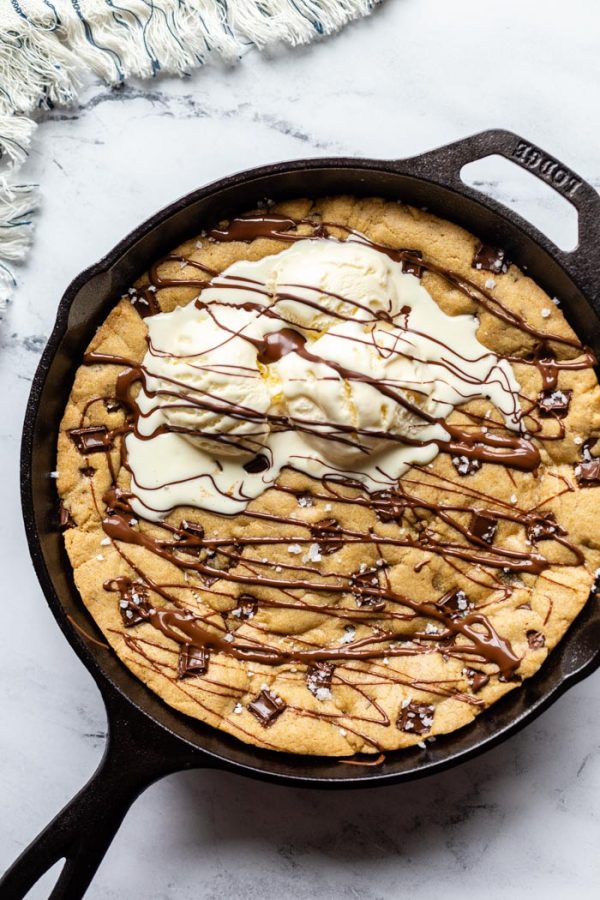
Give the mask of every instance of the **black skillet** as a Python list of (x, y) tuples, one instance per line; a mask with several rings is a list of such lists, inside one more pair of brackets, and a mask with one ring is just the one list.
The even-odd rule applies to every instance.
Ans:
[[(287, 785), (313, 787), (362, 787), (390, 784), (439, 772), (487, 750), (534, 719), (572, 685), (595, 670), (600, 663), (600, 608), (592, 599), (538, 674), (478, 717), (473, 724), (427, 747), (388, 754), (380, 768), (349, 767), (336, 760), (281, 754), (255, 749), (173, 711), (136, 679), (113, 653), (99, 647), (80, 633), (101, 636), (79, 600), (57, 525), (57, 496), (49, 472), (54, 469), (58, 424), (85, 346), (116, 300), (149, 263), (207, 225), (264, 200), (347, 193), (388, 197), (424, 207), (469, 229), (484, 240), (501, 247), (549, 293), (558, 297), (574, 329), (596, 352), (600, 352), (600, 198), (592, 187), (548, 154), (512, 133), (497, 130), (485, 132), (408, 160), (392, 161), (341, 158), (294, 161), (255, 169), (221, 180), (186, 196), (141, 225), (102, 260), (72, 281), (59, 305), (56, 324), (34, 378), (24, 424), (21, 468), (23, 516), (32, 559), (47, 601), (65, 635), (94, 678), (106, 703), (109, 733), (104, 757), (92, 779), (23, 853), (0, 882), (1, 900), (20, 899), (57, 860), (67, 860), (50, 898), (82, 898), (131, 803), (152, 782), (176, 770), (204, 767), (230, 771)], [(528, 170), (564, 196), (578, 211), (579, 245), (572, 253), (563, 252), (518, 215), (463, 183), (459, 175), (464, 164), (497, 153)]]

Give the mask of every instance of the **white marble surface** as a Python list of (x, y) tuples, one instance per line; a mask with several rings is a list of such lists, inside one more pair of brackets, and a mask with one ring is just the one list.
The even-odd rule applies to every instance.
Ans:
[[(97, 689), (58, 631), (32, 572), (20, 522), (18, 490), (19, 435), (30, 382), (62, 291), (73, 275), (98, 258), (134, 225), (164, 204), (211, 179), (256, 164), (288, 158), (333, 154), (397, 157), (410, 155), (486, 127), (510, 127), (541, 145), (600, 187), (600, 76), (598, 60), (598, 12), (595, 0), (582, 0), (567, 7), (556, 0), (389, 0), (371, 17), (324, 44), (267, 59), (251, 53), (237, 70), (207, 69), (186, 80), (162, 80), (116, 93), (93, 86), (81, 111), (54, 111), (40, 127), (27, 174), (41, 183), (44, 197), (34, 254), (20, 273), (19, 293), (0, 327), (3, 396), (0, 420), (3, 604), (0, 644), (0, 795), (0, 868), (7, 864), (87, 779), (101, 756), (105, 719)], [(579, 685), (523, 733), (491, 753), (456, 770), (424, 782), (372, 792), (324, 793), (267, 786), (229, 775), (198, 772), (176, 775), (154, 786), (135, 804), (90, 889), (90, 898), (141, 898), (145, 900), (314, 898), (385, 900), (407, 895), (424, 900), (440, 894), (452, 900), (466, 894), (493, 898), (597, 898), (600, 893), (600, 674)], [(524, 179), (492, 177), (488, 188), (506, 202), (514, 202), (562, 240), (568, 237), (568, 221)]]

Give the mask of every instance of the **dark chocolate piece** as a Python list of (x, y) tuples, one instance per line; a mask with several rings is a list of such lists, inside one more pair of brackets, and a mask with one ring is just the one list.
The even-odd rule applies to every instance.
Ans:
[(563, 536), (567, 533), (557, 522), (553, 513), (549, 513), (527, 525), (527, 537), (532, 542), (536, 542), (551, 539), (558, 535)]
[(260, 453), (243, 465), (244, 470), (250, 474), (254, 474), (262, 472), (270, 468), (270, 463), (268, 457), (264, 454)]
[(319, 688), (323, 688), (330, 689), (332, 682), (334, 670), (335, 668), (333, 664), (325, 661), (321, 661), (313, 664), (308, 667), (306, 674), (306, 681), (308, 690), (315, 695)]
[(179, 680), (196, 675), (205, 675), (208, 669), (209, 657), (209, 651), (203, 647), (198, 647), (188, 644), (184, 644), (180, 649), (178, 661), (178, 669), (177, 676)]
[(448, 592), (439, 599), (435, 605), (443, 612), (453, 618), (463, 616), (469, 613), (471, 605), (464, 591), (456, 589)]
[(109, 435), (108, 428), (102, 424), (97, 426), (89, 426), (82, 428), (69, 430), (69, 434), (76, 446), (79, 452), (84, 455), (90, 454), (96, 452), (108, 452), (112, 447), (112, 440)]
[[(401, 264), (402, 273), (411, 274), (420, 279), (424, 268), (415, 261), (407, 259), (402, 259)], [(409, 254), (416, 259), (422, 260), (423, 256), (422, 252), (420, 250), (412, 249), (405, 249), (400, 252)]]
[(91, 477), (95, 474), (96, 470), (93, 466), (84, 466), (86, 467), (81, 467), (79, 470), (81, 474), (87, 477)]
[(258, 599), (250, 594), (242, 594), (237, 601), (236, 607), (233, 611), (232, 614), (238, 618), (244, 620), (249, 620), (254, 616), (258, 608)]
[(122, 409), (121, 403), (115, 398), (104, 398), (104, 406), (108, 412), (113, 413), (118, 411)]
[(133, 584), (125, 593), (121, 595), (119, 602), (119, 608), (123, 622), (126, 627), (132, 627), (146, 620), (149, 609), (147, 598), (144, 590), (138, 585)]
[(262, 690), (256, 698), (248, 704), (248, 709), (258, 720), (263, 727), (270, 727), (278, 717), (283, 712), (287, 705), (279, 696), (273, 694), (267, 690)]
[(318, 543), (322, 554), (329, 555), (335, 552), (344, 546), (343, 536), (341, 536), (341, 527), (337, 521), (332, 518), (322, 520), (311, 526), (311, 534)]
[(489, 683), (489, 676), (485, 673), (475, 669), (467, 668), (463, 671), (470, 683), (472, 692), (477, 693)]
[(375, 565), (367, 568), (363, 571), (352, 574), (350, 578), (350, 585), (354, 596), (359, 607), (367, 607), (375, 611), (380, 611), (385, 608), (385, 600), (374, 593), (370, 593), (369, 589), (375, 591), (380, 587), (379, 570)]
[(405, 509), (405, 505), (402, 501), (402, 497), (399, 493), (386, 490), (374, 492), (371, 496), (371, 500), (378, 519), (383, 523), (391, 522), (402, 523), (402, 519)]
[(545, 636), (541, 632), (534, 630), (529, 630), (526, 635), (529, 646), (532, 649), (540, 649), (545, 647)]
[(460, 455), (451, 457), (452, 463), (459, 475), (466, 476), (472, 474), (481, 469), (482, 465), (481, 460), (476, 457), (470, 458), (464, 455)]
[(180, 526), (179, 525), (180, 530), (200, 540), (204, 539), (205, 533), (205, 529), (201, 524), (190, 522), (185, 519), (181, 521)]
[(498, 520), (479, 512), (474, 512), (472, 515), (469, 530), (471, 534), (488, 544), (493, 544), (498, 527)]
[(421, 735), (430, 731), (433, 723), (434, 710), (433, 706), (410, 701), (408, 704), (402, 707), (398, 716), (397, 723), (398, 729), (411, 734)]
[(129, 298), (132, 305), (141, 318), (145, 318), (161, 312), (160, 306), (153, 292), (147, 289), (141, 289), (141, 293), (136, 293), (133, 288), (134, 293), (130, 293)]
[(62, 530), (66, 530), (75, 526), (76, 523), (68, 509), (64, 505), (60, 500), (59, 507), (59, 528)]
[(497, 274), (502, 274), (507, 272), (511, 264), (507, 257), (505, 250), (481, 243), (480, 242), (476, 248), (472, 263), (472, 267), (478, 270), (485, 270)]
[(575, 472), (578, 482), (584, 487), (600, 484), (600, 458), (596, 457), (584, 461), (575, 466)]
[(561, 419), (566, 417), (568, 413), (572, 394), (571, 390), (546, 389), (540, 392), (538, 399), (538, 406), (541, 417), (548, 417), (553, 415)]

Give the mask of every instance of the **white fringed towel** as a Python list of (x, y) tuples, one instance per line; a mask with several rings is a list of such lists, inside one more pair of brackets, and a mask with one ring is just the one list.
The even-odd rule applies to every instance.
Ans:
[(110, 84), (121, 84), (127, 76), (152, 77), (161, 72), (185, 74), (214, 57), (234, 63), (248, 46), (262, 48), (280, 43), (298, 45), (335, 32), (351, 20), (368, 14), (381, 0), (0, 0), (0, 309), (15, 283), (6, 261), (23, 259), (31, 241), (32, 217), (37, 201), (37, 185), (17, 183), (18, 170), (25, 160), (36, 124), (29, 117), (35, 109), (75, 103), (86, 72), (91, 72)]

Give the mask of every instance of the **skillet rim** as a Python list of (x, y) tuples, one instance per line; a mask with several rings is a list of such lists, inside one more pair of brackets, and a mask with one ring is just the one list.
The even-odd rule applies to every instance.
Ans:
[[(565, 259), (571, 256), (560, 251), (541, 233), (515, 213), (485, 195), (454, 183), (447, 176), (442, 180), (428, 177), (422, 170), (424, 161), (442, 151), (466, 144), (474, 138), (467, 138), (438, 151), (431, 151), (408, 160), (392, 161), (345, 157), (302, 159), (252, 168), (213, 182), (178, 199), (137, 226), (96, 263), (88, 267), (71, 281), (58, 305), (55, 323), (35, 373), (26, 409), (21, 448), (21, 492), (23, 515), (30, 554), (47, 603), (67, 639), (98, 685), (110, 712), (116, 702), (127, 712), (132, 707), (152, 724), (188, 749), (192, 765), (210, 765), (275, 782), (308, 787), (366, 787), (416, 779), (445, 770), (468, 760), (492, 748), (531, 722), (572, 686), (600, 666), (600, 639), (596, 644), (595, 652), (574, 669), (563, 674), (507, 725), (447, 758), (423, 763), (399, 772), (386, 772), (376, 768), (355, 776), (349, 773), (336, 778), (303, 772), (311, 763), (323, 761), (329, 766), (335, 765), (333, 758), (268, 752), (218, 733), (220, 739), (233, 740), (256, 758), (256, 764), (249, 765), (195, 744), (140, 706), (110, 675), (70, 621), (46, 562), (36, 521), (32, 462), (39, 425), (40, 403), (49, 372), (61, 343), (69, 330), (69, 312), (80, 291), (97, 276), (111, 271), (123, 261), (140, 240), (198, 201), (265, 177), (321, 170), (351, 170), (404, 176), (467, 198), (530, 239), (551, 256), (573, 284), (578, 281), (565, 265)], [(475, 723), (496, 711), (503, 702), (536, 687), (546, 673), (546, 661), (538, 673), (476, 718)], [(552, 653), (564, 652), (578, 622), (581, 627), (589, 602)], [(272, 758), (289, 765), (300, 760), (297, 773), (289, 774), (273, 770), (268, 766)], [(188, 718), (167, 706), (158, 696), (146, 689), (153, 699), (172, 715), (187, 722)], [(507, 132), (485, 132), (477, 137), (506, 135), (522, 140)], [(415, 750), (393, 751), (406, 760)], [(119, 667), (135, 681), (140, 681), (118, 660)], [(437, 741), (468, 732), (470, 725)], [(582, 292), (592, 310), (594, 302)]]

